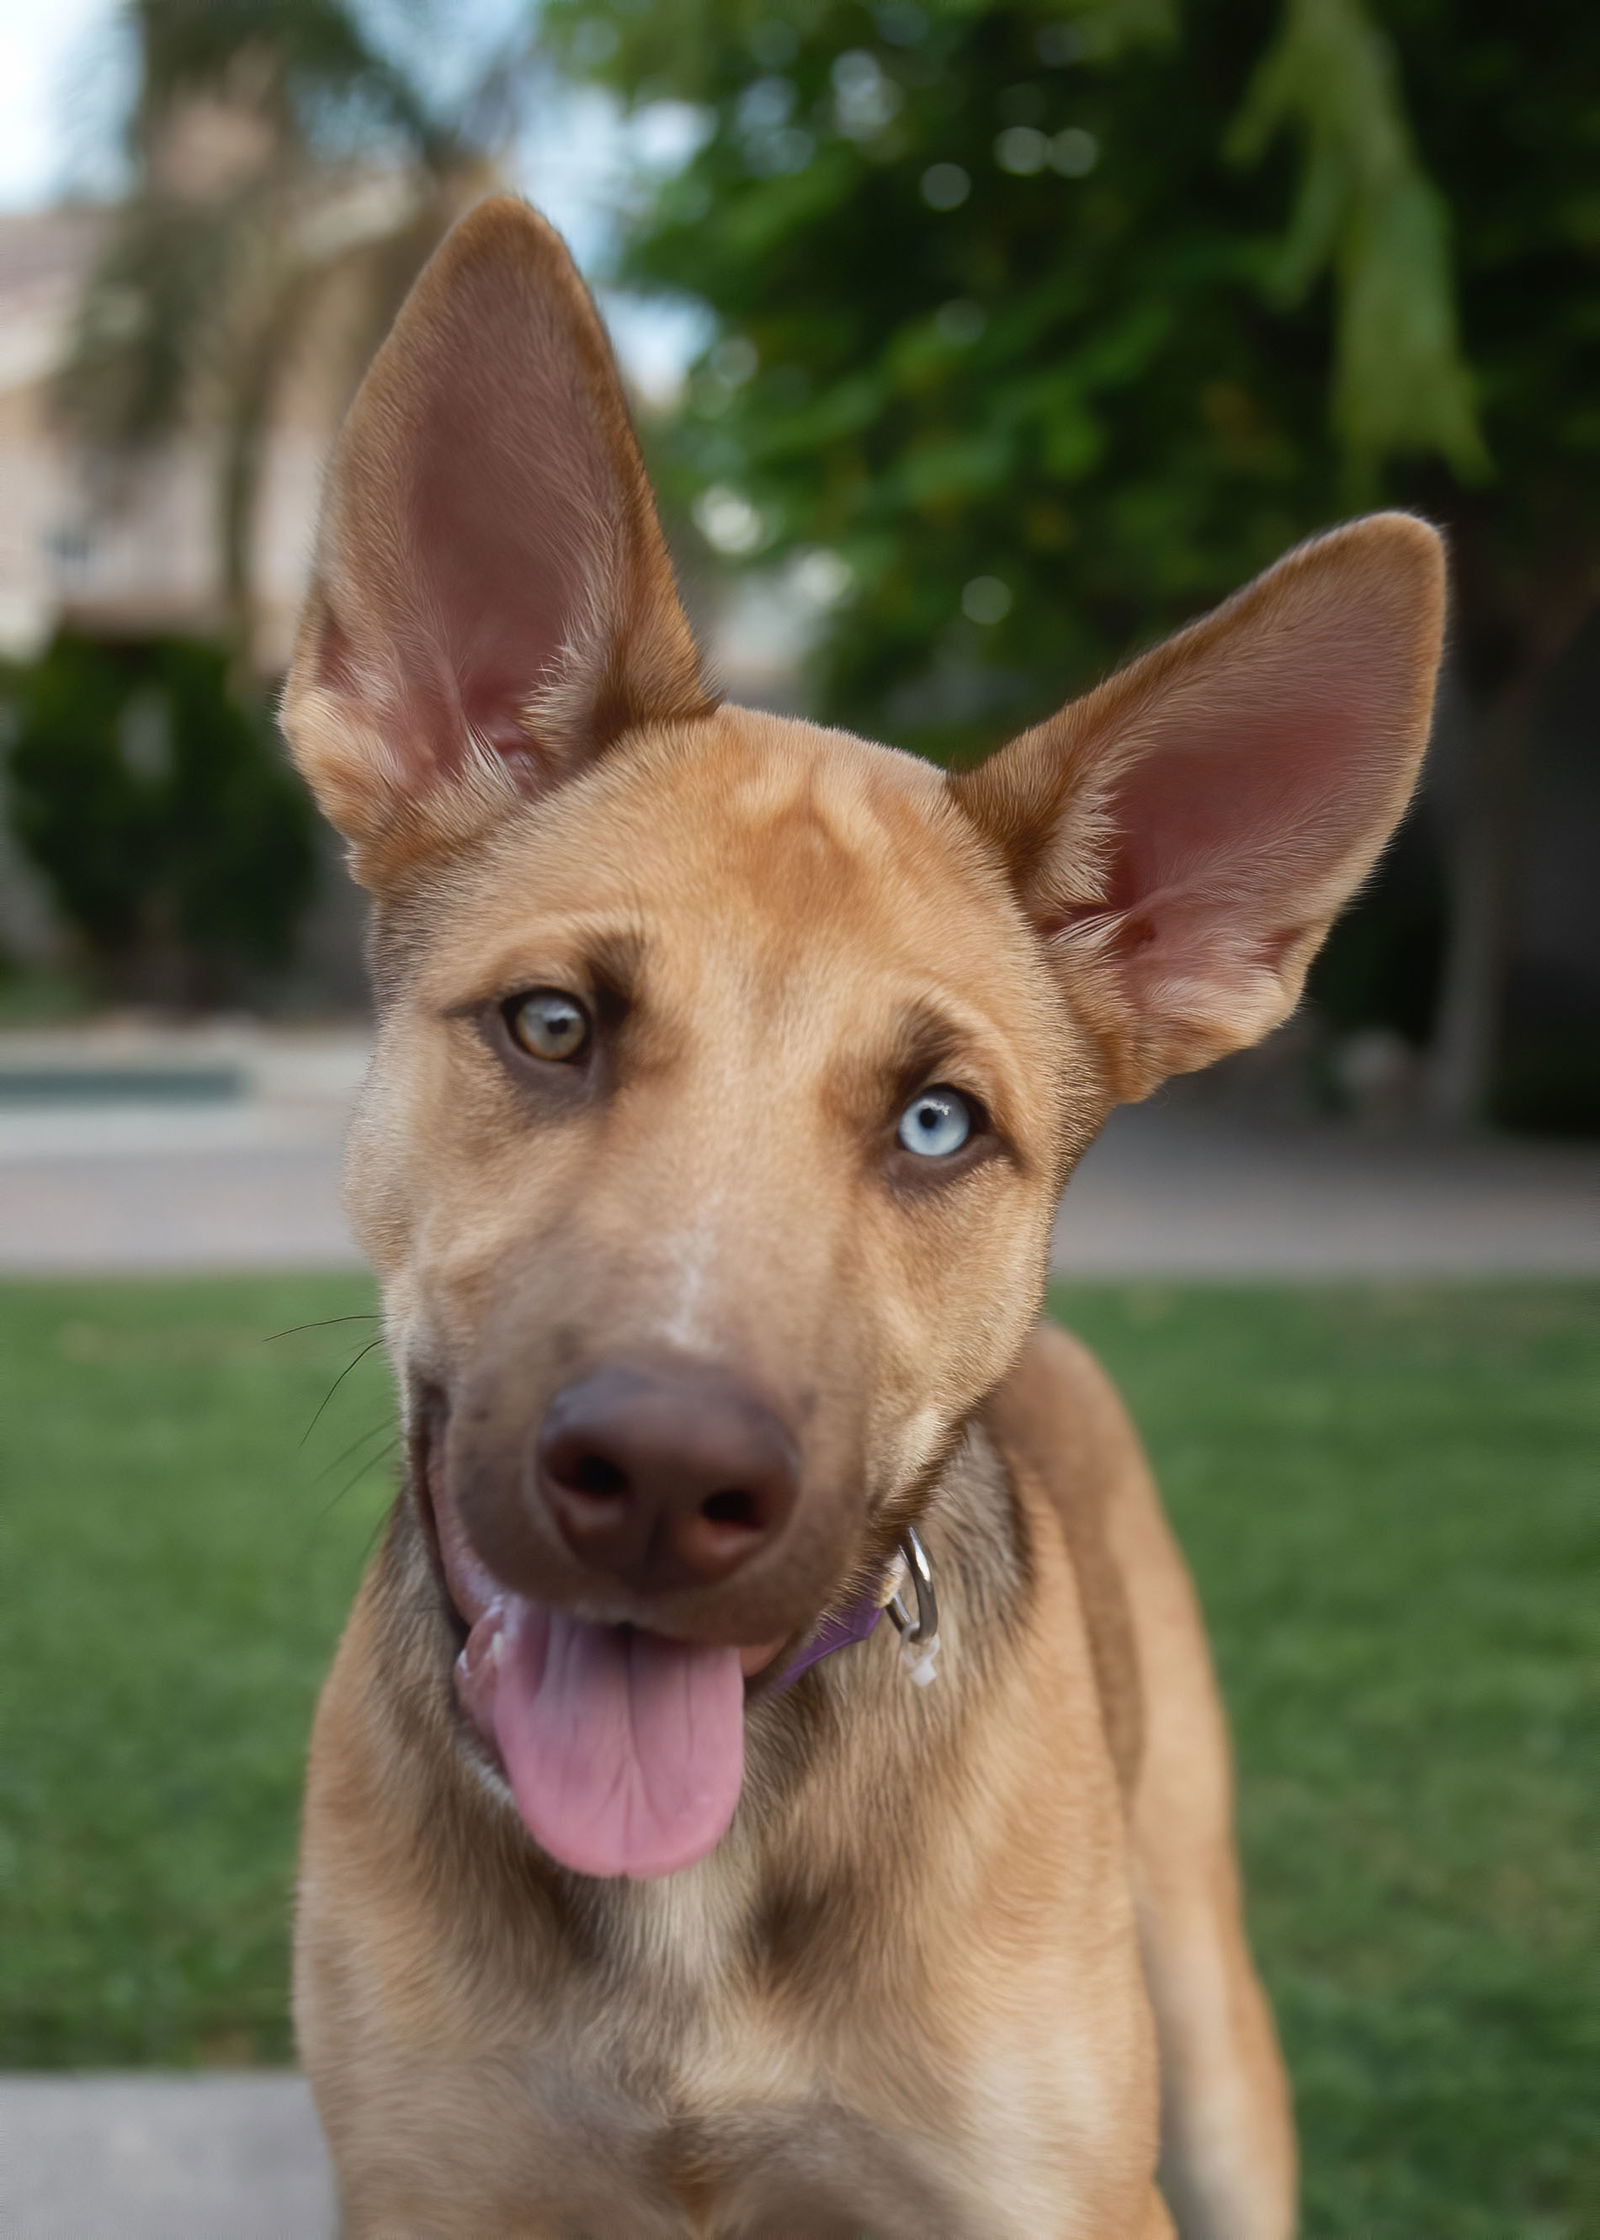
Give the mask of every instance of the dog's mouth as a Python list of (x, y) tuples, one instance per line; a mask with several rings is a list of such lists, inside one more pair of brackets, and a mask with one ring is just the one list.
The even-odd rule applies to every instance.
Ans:
[(415, 1473), (445, 1589), (464, 1637), (452, 1674), (459, 1707), (501, 1771), (529, 1834), (558, 1862), (581, 1875), (648, 1878), (675, 1872), (708, 1855), (727, 1832), (743, 1789), (745, 1679), (771, 1665), (783, 1643), (741, 1647), (685, 1642), (632, 1625), (603, 1623), (547, 1606), (501, 1584), (471, 1548), (441, 1467), (442, 1403), (419, 1410)]

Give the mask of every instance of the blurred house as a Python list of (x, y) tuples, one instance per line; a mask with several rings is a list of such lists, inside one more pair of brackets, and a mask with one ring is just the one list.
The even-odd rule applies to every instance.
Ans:
[[(115, 221), (112, 209), (92, 206), (0, 215), (0, 475), (8, 500), (0, 516), (0, 660), (25, 659), (64, 624), (92, 637), (128, 640), (159, 634), (217, 636), (225, 626), (222, 413), (201, 396), (173, 438), (138, 455), (102, 458), (73, 435), (57, 406), (57, 379), (70, 356), (86, 289)], [(342, 252), (389, 241), (407, 214), (408, 187), (382, 172), (337, 182), (306, 220), (333, 275), (282, 370), (263, 444), (251, 542), (250, 656), (262, 681), (270, 683), (286, 661), (308, 574), (322, 464), (371, 339), (375, 274)], [(326, 843), (327, 871), (302, 933), (286, 1000), (316, 1009), (361, 1001), (360, 915)], [(8, 833), (0, 797), (0, 955), (44, 966), (59, 962), (70, 948), (42, 880)]]
[[(0, 524), (0, 655), (25, 656), (64, 621), (94, 634), (121, 636), (170, 631), (208, 634), (222, 627), (220, 438), (200, 411), (176, 438), (138, 458), (99, 459), (68, 435), (54, 404), (55, 381), (70, 352), (83, 293), (112, 221), (104, 208), (69, 208), (0, 217), (0, 471), (9, 500)], [(322, 462), (360, 366), (352, 358), (366, 334), (359, 307), (335, 287), (317, 311), (280, 384), (264, 450), (252, 553), (253, 664), (268, 677), (283, 665), (306, 581)], [(320, 250), (352, 248), (391, 237), (409, 192), (400, 178), (377, 174), (340, 183), (313, 215)]]
[(45, 637), (65, 606), (75, 522), (81, 519), (80, 468), (51, 425), (49, 403), (52, 381), (64, 360), (81, 292), (105, 234), (105, 215), (95, 209), (66, 209), (0, 217), (0, 471), (8, 501), (0, 516), (0, 651), (10, 658), (27, 654)]
[[(129, 636), (161, 631), (212, 634), (223, 625), (219, 434), (202, 423), (139, 459), (98, 460), (68, 433), (54, 404), (55, 381), (69, 356), (86, 285), (108, 235), (113, 214), (103, 207), (70, 207), (0, 217), (0, 472), (9, 501), (0, 522), (0, 659), (27, 656), (64, 621), (93, 635)], [(346, 259), (280, 386), (265, 451), (252, 555), (253, 660), (264, 678), (282, 669), (307, 578), (322, 466), (372, 335), (370, 305), (357, 300), (365, 276)], [(795, 704), (798, 665), (820, 614), (808, 583), (712, 580), (691, 565), (690, 594), (724, 680), (735, 693), (770, 704)], [(320, 253), (387, 241), (404, 215), (408, 189), (400, 177), (379, 173), (343, 183), (318, 206), (313, 221)], [(655, 397), (645, 382), (644, 403), (672, 402), (671, 382)], [(695, 549), (679, 524), (675, 543)]]

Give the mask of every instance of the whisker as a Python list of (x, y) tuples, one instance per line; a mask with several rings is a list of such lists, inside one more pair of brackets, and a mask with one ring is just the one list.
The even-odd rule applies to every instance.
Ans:
[(319, 1484), (346, 1462), (368, 1441), (386, 1431), (394, 1431), (397, 1422), (392, 1411), (350, 1442), (348, 1446), (324, 1465), (317, 1473), (312, 1483)]
[(332, 1511), (369, 1473), (394, 1455), (400, 1444), (400, 1436), (398, 1432), (381, 1451), (367, 1459), (328, 1502), (321, 1511), (319, 1521), (326, 1518)]
[(302, 1450), (326, 1408), (345, 1379), (362, 1360), (383, 1343), (381, 1335), (363, 1345), (336, 1378), (321, 1402), (299, 1443)]
[(375, 1521), (362, 1552), (362, 1561), (363, 1567), (370, 1558), (379, 1536), (385, 1527), (392, 1512), (387, 1510), (380, 1514)]
[(300, 1332), (354, 1322), (370, 1322), (380, 1319), (375, 1313), (358, 1313), (327, 1318), (302, 1324), (265, 1336), (260, 1342), (271, 1343)]

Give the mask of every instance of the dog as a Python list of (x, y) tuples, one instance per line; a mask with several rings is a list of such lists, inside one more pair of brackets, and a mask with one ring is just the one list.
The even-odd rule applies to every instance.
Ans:
[(1295, 550), (1226, 604), (960, 776), (836, 730), (721, 704), (691, 638), (603, 326), (559, 238), (522, 203), (491, 199), (446, 237), (372, 365), (338, 444), (282, 718), (293, 753), (372, 896), (377, 1047), (348, 1147), (351, 1219), (379, 1277), (410, 1467), (322, 1693), (310, 1756), (296, 1935), (296, 2021), (352, 2240), (714, 2236), (758, 2240), (1281, 2240), (1294, 2226), (1295, 2152), (1288, 2088), (1241, 1924), (1225, 1728), (1194, 1596), (1127, 1416), (1085, 1349), (1038, 1321), (1058, 1193), (1113, 1105), (1256, 1040), (1291, 1012), (1318, 944), (1399, 819), (1424, 751), (1441, 642), (1445, 578), (1437, 535), (1399, 513), (1364, 518)]

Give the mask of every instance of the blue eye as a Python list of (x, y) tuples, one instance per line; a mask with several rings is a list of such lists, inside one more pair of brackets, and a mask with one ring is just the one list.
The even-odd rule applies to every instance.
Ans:
[(976, 1122), (973, 1105), (957, 1089), (936, 1085), (919, 1093), (902, 1113), (897, 1130), (899, 1145), (918, 1155), (933, 1158), (946, 1157), (961, 1149), (973, 1134)]

